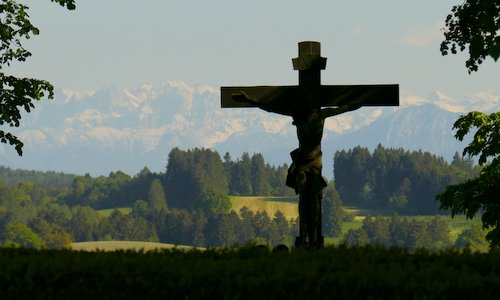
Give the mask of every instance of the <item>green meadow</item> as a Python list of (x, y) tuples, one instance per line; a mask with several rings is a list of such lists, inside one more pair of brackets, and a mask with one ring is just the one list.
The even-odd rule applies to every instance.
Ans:
[(270, 197), (248, 196), (230, 196), (230, 200), (232, 205), (231, 209), (239, 213), (241, 208), (246, 207), (251, 211), (255, 213), (260, 212), (266, 212), (271, 217), (273, 217), (277, 211), (281, 211), (288, 220), (295, 219), (298, 217), (298, 197)]
[[(265, 211), (272, 217), (278, 210), (282, 212), (288, 220), (298, 218), (298, 197), (273, 197), (251, 196), (230, 196), (230, 200), (232, 205), (231, 209), (237, 212), (242, 208), (246, 206), (251, 211), (255, 213)], [(354, 215), (353, 221), (348, 222), (344, 222), (341, 236), (334, 238), (326, 238), (324, 242), (328, 245), (335, 245), (340, 243), (344, 234), (350, 230), (360, 228), (363, 224), (364, 218), (369, 215), (376, 216), (379, 212), (345, 205), (344, 209), (349, 213)], [(447, 215), (438, 216), (448, 221), (450, 232), (450, 239), (454, 241), (461, 232), (473, 224), (481, 224), (480, 218), (468, 220), (463, 216), (456, 216), (453, 218)], [(412, 216), (406, 217), (410, 220), (419, 220), (430, 221), (437, 216), (430, 215), (428, 216)], [(390, 218), (389, 215), (384, 217)]]
[[(272, 218), (277, 211), (281, 211), (288, 220), (298, 219), (298, 197), (277, 197), (255, 196), (230, 196), (231, 205), (231, 209), (238, 213), (244, 206), (254, 213), (265, 211)], [(95, 242), (73, 243), (71, 249), (78, 250), (94, 250), (98, 249), (106, 251), (120, 249), (142, 249), (146, 250), (157, 249), (167, 249), (173, 247), (183, 248), (189, 246), (177, 246), (169, 244), (138, 242), (102, 241), (104, 242)], [(350, 230), (360, 228), (363, 224), (363, 220), (367, 215), (376, 216), (379, 212), (350, 206), (345, 206), (344, 209), (355, 216), (351, 222), (344, 222), (342, 230), (342, 234), (338, 237), (325, 239), (326, 245), (336, 245), (341, 242), (344, 234)], [(444, 215), (439, 217), (448, 221), (450, 232), (450, 239), (454, 241), (461, 232), (473, 224), (481, 224), (480, 218), (468, 220), (463, 216), (456, 216), (452, 219), (451, 216)], [(420, 220), (429, 221), (437, 216), (432, 215), (427, 216), (412, 216), (406, 217), (410, 220)], [(114, 209), (98, 210), (99, 216), (108, 217)], [(127, 207), (117, 208), (123, 214), (129, 214), (133, 208)]]

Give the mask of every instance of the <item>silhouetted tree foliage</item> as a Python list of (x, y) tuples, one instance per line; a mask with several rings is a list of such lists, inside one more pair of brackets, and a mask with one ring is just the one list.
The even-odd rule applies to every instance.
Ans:
[(342, 208), (343, 204), (339, 194), (338, 193), (335, 188), (333, 182), (329, 182), (328, 186), (323, 190), (322, 207), (322, 226), (324, 235), (330, 237), (335, 237), (340, 235), (342, 231), (342, 226), (344, 221), (348, 221), (352, 220), (352, 216), (348, 213)]
[(200, 200), (203, 194), (209, 188), (227, 195), (228, 191), (228, 183), (223, 164), (219, 154), (209, 149), (202, 149), (196, 148), (192, 150), (183, 151), (178, 148), (173, 148), (169, 155), (165, 177), (165, 186), (167, 198), (172, 207), (177, 208), (193, 209)]
[(229, 211), (231, 207), (231, 203), (226, 193), (220, 190), (209, 187), (204, 190), (196, 203), (195, 202), (194, 208), (201, 211), (206, 214), (218, 214), (225, 213)]
[(103, 239), (108, 240), (118, 240), (139, 241), (158, 242), (159, 239), (155, 229), (152, 224), (143, 218), (130, 215), (125, 215), (118, 210), (114, 210), (106, 219), (99, 223), (99, 240)]
[(6, 239), (4, 242), (5, 245), (9, 247), (19, 247), (40, 249), (44, 246), (43, 240), (26, 225), (21, 223), (9, 223), (6, 227)]
[[(0, 13), (1, 17), (0, 28), (0, 126), (5, 124), (11, 127), (19, 127), (21, 118), (21, 113), (23, 109), (28, 113), (35, 107), (33, 102), (39, 100), (46, 96), (50, 99), (54, 97), (53, 87), (48, 81), (36, 79), (16, 77), (5, 73), (12, 62), (22, 62), (27, 60), (31, 56), (31, 52), (24, 48), (22, 41), (39, 34), (39, 30), (30, 22), (28, 12), (28, 6), (17, 1), (13, 0), (3, 0), (0, 4)], [(14, 146), (18, 154), (22, 156), (22, 150), (23, 144), (14, 134), (0, 129), (0, 142), (7, 143)], [(70, 9), (75, 9), (74, 0), (50, 0)]]
[(224, 165), (229, 182), (229, 192), (231, 195), (262, 196), (294, 196), (294, 191), (285, 185), (285, 180), (287, 175), (288, 165), (285, 164), (277, 167), (269, 165), (260, 153), (255, 153), (250, 157), (249, 153), (244, 152), (241, 157), (236, 161), (232, 161), (230, 155), (226, 153)]
[[(45, 188), (51, 181), (42, 179), (44, 173), (2, 169), (15, 178), (7, 185), (0, 181), (0, 244), (7, 242), (6, 229), (9, 224), (24, 224), (43, 241), (42, 247), (62, 248), (74, 241), (107, 240), (138, 240), (202, 246), (239, 245), (247, 243), (292, 244), (292, 237), (297, 234), (297, 220), (287, 220), (280, 211), (271, 217), (265, 212), (252, 212), (244, 207), (239, 213), (229, 212), (228, 186), (236, 186), (230, 177), (238, 167), (246, 166), (251, 189), (275, 193), (284, 187), (287, 166), (273, 167), (266, 163), (260, 154), (244, 155), (234, 162), (227, 153), (223, 162), (217, 152), (201, 149), (182, 151), (176, 148), (169, 155), (167, 173), (154, 173), (145, 168), (132, 177), (120, 171), (112, 172), (107, 176), (92, 177), (88, 174), (69, 178), (51, 172), (47, 173), (60, 186), (50, 195)], [(408, 206), (419, 201), (414, 198), (417, 188), (429, 189), (436, 181), (444, 184), (455, 177), (462, 181), (475, 171), (470, 158), (464, 159), (457, 154), (450, 165), (441, 159), (427, 153), (388, 149), (379, 146), (372, 154), (366, 149), (359, 147), (349, 151), (337, 152), (335, 169), (337, 182), (343, 183), (338, 174), (344, 174), (354, 188), (352, 192), (362, 200), (375, 206), (382, 204), (399, 211), (411, 211)], [(392, 222), (388, 223), (382, 218), (368, 219), (363, 229), (347, 233), (346, 239), (365, 243), (372, 242), (385, 245), (403, 245), (411, 248), (417, 245), (429, 245), (437, 247), (425, 234), (421, 235), (422, 227), (431, 232), (444, 232), (439, 223), (433, 225), (411, 224), (405, 219), (394, 217)], [(341, 210), (342, 200), (331, 183), (324, 191), (323, 204), (324, 233), (328, 236), (339, 235), (343, 221), (353, 217)], [(177, 199), (179, 208), (170, 204), (170, 198), (161, 195), (162, 188), (166, 195), (176, 189), (185, 196)], [(132, 207), (130, 215), (117, 210), (105, 217), (95, 209)], [(252, 184), (260, 178), (265, 178), (268, 184)], [(181, 178), (189, 178), (189, 185), (177, 180)], [(25, 179), (36, 178), (37, 185)], [(168, 208), (165, 204), (165, 197), (169, 202)]]
[[(69, 192), (61, 197), (62, 200), (69, 205), (80, 205), (89, 206), (98, 209), (110, 208), (124, 206), (131, 206), (134, 201), (133, 201), (127, 197), (127, 187), (132, 180), (130, 176), (120, 171), (115, 172), (111, 172), (108, 177), (102, 176), (93, 179), (88, 173), (84, 176), (79, 176), (74, 179)], [(128, 199), (128, 201), (123, 200)]]
[(145, 218), (146, 217), (151, 213), (151, 211), (147, 202), (143, 200), (137, 200), (134, 204), (132, 208), (131, 214), (134, 216), (141, 217)]
[(150, 209), (152, 210), (156, 210), (167, 209), (167, 201), (165, 197), (165, 193), (162, 185), (159, 179), (154, 179), (151, 184), (150, 187), (148, 195), (148, 204)]
[[(168, 200), (172, 207), (189, 209), (200, 208), (210, 210), (207, 205), (207, 197), (220, 200), (223, 195), (229, 195), (288, 196), (293, 195), (293, 190), (286, 187), (285, 182), (288, 167), (286, 165), (278, 167), (271, 166), (266, 162), (261, 154), (256, 153), (251, 156), (245, 152), (237, 161), (233, 161), (229, 153), (224, 154), (224, 161), (222, 161), (218, 153), (208, 149), (197, 149), (184, 151), (174, 147), (169, 155), (165, 177), (165, 188)], [(212, 204), (220, 208), (226, 205)], [(221, 212), (219, 208), (215, 210)]]
[[(214, 209), (219, 212), (227, 210), (228, 204), (227, 194), (240, 195), (249, 195), (294, 196), (293, 190), (285, 186), (285, 181), (288, 165), (274, 167), (265, 162), (263, 156), (257, 153), (252, 156), (245, 153), (236, 162), (231, 160), (231, 156), (227, 152), (222, 162), (217, 152), (207, 149), (198, 149), (183, 151), (175, 147), (169, 155), (168, 168), (168, 173), (153, 173), (146, 166), (133, 177), (120, 171), (112, 172), (107, 176), (93, 177), (89, 174), (79, 176), (53, 172), (47, 172), (16, 170), (0, 166), (0, 179), (10, 186), (26, 181), (33, 182), (38, 187), (42, 187), (48, 196), (56, 197), (68, 205), (90, 206), (95, 209), (103, 209), (119, 207), (132, 207), (138, 199), (145, 201), (154, 206), (150, 201), (152, 195), (157, 195), (157, 200), (163, 198), (160, 196), (162, 188), (168, 205), (178, 208)], [(214, 203), (206, 203), (206, 199), (214, 199)], [(224, 199), (225, 204), (217, 200)], [(175, 197), (170, 200), (169, 195)]]
[(407, 214), (435, 214), (439, 212), (435, 196), (444, 190), (447, 185), (460, 182), (465, 178), (473, 177), (476, 173), (470, 164), (457, 162), (450, 164), (443, 159), (427, 152), (417, 151), (410, 152), (402, 149), (387, 149), (380, 145), (371, 154), (368, 149), (359, 146), (347, 151), (342, 150), (335, 153), (334, 162), (334, 175), (336, 187), (343, 201), (348, 205), (389, 210)]
[(255, 153), (251, 159), (251, 173), (252, 191), (254, 195), (271, 195), (271, 187), (269, 183), (269, 173), (268, 171), (271, 167), (265, 163), (264, 158), (261, 153)]
[(273, 235), (269, 236), (269, 241), (271, 245), (287, 244), (291, 245), (291, 225), (282, 212), (278, 210), (275, 214), (273, 220), (273, 227), (272, 234)]
[(362, 246), (370, 244), (370, 240), (366, 232), (363, 228), (359, 228), (357, 229), (352, 229), (347, 232), (344, 236), (344, 238), (343, 242), (347, 245), (353, 245)]
[[(290, 245), (298, 230), (296, 220), (287, 220), (281, 212), (277, 212), (273, 217), (264, 212), (253, 212), (245, 207), (237, 213), (217, 208), (217, 203), (228, 203), (212, 198), (226, 199), (227, 195), (209, 192), (206, 202), (197, 202), (211, 204), (202, 209), (189, 210), (163, 207), (152, 209), (146, 200), (134, 200), (131, 213), (127, 214), (117, 209), (108, 215), (97, 211), (88, 205), (74, 204), (70, 207), (63, 201), (47, 194), (42, 186), (25, 181), (10, 186), (0, 182), (0, 245), (32, 247), (39, 248), (64, 248), (74, 241), (117, 240), (159, 241), (166, 243), (200, 246), (243, 245), (248, 243), (276, 245), (282, 243)], [(344, 238), (347, 243), (356, 244), (374, 243), (388, 246), (393, 245), (411, 248), (426, 246), (435, 249), (441, 249), (449, 245), (447, 226), (439, 220), (418, 222), (394, 215), (389, 223), (386, 217), (366, 218), (362, 228), (347, 233)], [(114, 186), (113, 181), (122, 187), (126, 191), (130, 191), (134, 181), (144, 183), (145, 187), (141, 187), (142, 192), (135, 195), (148, 197), (148, 189), (164, 175), (141, 171), (139, 175), (130, 178), (117, 172), (105, 180), (101, 177), (93, 178), (89, 175), (76, 177), (73, 183), (73, 193), (96, 194), (94, 190), (106, 185)], [(349, 215), (339, 210), (342, 202), (331, 183), (324, 191), (324, 207), (325, 234), (330, 236), (331, 230), (339, 230), (339, 221), (348, 219)], [(482, 240), (464, 232), (460, 243), (461, 247), (469, 242), (475, 248)], [(124, 192), (123, 197), (128, 198), (128, 194)], [(152, 180), (143, 181), (144, 177)], [(102, 200), (108, 203), (113, 203), (107, 200)]]
[(76, 175), (61, 173), (62, 172), (46, 171), (48, 172), (23, 170), (19, 169), (14, 170), (8, 167), (0, 166), (0, 180), (3, 181), (6, 185), (13, 186), (22, 182), (27, 181), (32, 183), (38, 186), (42, 186), (49, 196), (57, 196), (68, 191), (70, 186)]
[(73, 240), (77, 242), (92, 241), (97, 239), (96, 233), (99, 223), (98, 215), (96, 211), (90, 207), (74, 206), (72, 209), (72, 217), (69, 226), (71, 232), (73, 237)]
[(486, 250), (488, 247), (488, 243), (486, 239), (486, 233), (484, 229), (479, 224), (475, 224), (470, 226), (461, 232), (458, 236), (455, 242), (454, 246), (460, 249), (464, 248), (481, 249)]
[(81, 205), (93, 207), (95, 209), (101, 209), (121, 207), (132, 207), (137, 200), (143, 200), (154, 206), (156, 205), (163, 206), (162, 199), (165, 199), (165, 205), (167, 205), (165, 195), (161, 196), (161, 194), (164, 184), (160, 181), (165, 178), (163, 173), (151, 173), (148, 168), (143, 168), (138, 174), (132, 177), (120, 171), (112, 172), (107, 176), (92, 177), (88, 174), (75, 177), (66, 192), (62, 193), (57, 197), (69, 205)]
[(493, 229), (487, 233), (486, 239), (490, 242), (490, 247), (500, 247), (500, 211), (499, 207), (500, 191), (500, 112), (494, 113), (488, 115), (478, 112), (471, 112), (466, 115), (462, 116), (455, 122), (454, 127), (456, 131), (455, 137), (461, 141), (474, 128), (478, 128), (472, 140), (464, 150), (462, 155), (479, 156), (479, 164), (483, 167), (478, 177), (468, 179), (459, 184), (453, 184), (447, 187), (445, 191), (435, 198), (441, 203), (441, 209), (451, 209), (452, 217), (458, 214), (462, 214), (471, 219), (480, 213), (483, 226), (486, 229)]
[[(42, 247), (63, 248), (73, 241), (112, 240), (144, 240), (201, 246), (213, 246), (252, 243), (268, 243), (272, 245), (285, 242), (291, 244), (291, 234), (296, 231), (296, 220), (289, 221), (280, 213), (273, 217), (261, 212), (256, 214), (244, 208), (239, 215), (229, 211), (228, 182), (238, 167), (247, 166), (244, 180), (250, 183), (250, 189), (260, 193), (283, 196), (289, 190), (284, 183), (288, 168), (286, 164), (277, 168), (266, 163), (261, 154), (244, 154), (235, 163), (227, 153), (223, 163), (217, 152), (204, 149), (182, 151), (176, 148), (169, 154), (168, 173), (153, 173), (145, 166), (139, 173), (132, 177), (120, 171), (112, 172), (107, 176), (93, 177), (89, 174), (78, 176), (59, 173), (16, 170), (0, 167), (0, 244), (6, 244), (6, 225), (11, 224), (26, 224), (43, 242)], [(183, 197), (177, 197), (180, 207), (173, 206), (165, 195), (173, 190), (166, 188), (169, 184), (180, 191)], [(117, 210), (106, 218), (95, 210), (131, 206), (131, 214), (124, 214)], [(179, 181), (180, 178), (189, 178), (189, 184)], [(5, 178), (9, 184), (2, 183), (1, 178)], [(230, 226), (234, 228), (234, 234), (229, 231)], [(164, 200), (168, 200), (168, 210)]]
[[(479, 156), (479, 164), (484, 166), (478, 178), (465, 180), (462, 184), (448, 186), (445, 192), (437, 196), (443, 209), (451, 209), (452, 215), (463, 214), (468, 218), (472, 218), (480, 212), (484, 229), (493, 228), (486, 236), (492, 248), (500, 247), (500, 212), (498, 208), (500, 172), (500, 112), (487, 115), (476, 110), (460, 117), (454, 124), (453, 128), (457, 130), (455, 137), (461, 141), (475, 127), (477, 131), (472, 142), (464, 150), (462, 155)], [(478, 70), (478, 65), (482, 63), (487, 56), (492, 57), (496, 62), (500, 56), (500, 0), (466, 0), (465, 2), (452, 8), (452, 13), (446, 19), (445, 39), (441, 45), (441, 51), (444, 56), (450, 51), (456, 55), (458, 46), (461, 52), (468, 47), (469, 51), (469, 59), (465, 62), (469, 73)], [(491, 163), (486, 162), (491, 158)]]
[(123, 206), (128, 206), (128, 204), (133, 203), (138, 200), (143, 200), (145, 201), (149, 199), (149, 194), (152, 184), (155, 179), (159, 179), (162, 184), (162, 188), (164, 189), (163, 183), (161, 182), (165, 174), (159, 174), (151, 172), (147, 167), (145, 167), (136, 174), (126, 186), (124, 186), (125, 191), (123, 201)]
[(231, 172), (230, 185), (231, 191), (230, 189), (231, 194), (238, 195), (254, 195), (253, 191), (252, 176), (252, 167), (251, 160), (249, 155), (246, 151), (239, 160), (232, 164)]
[(433, 250), (442, 250), (452, 246), (449, 236), (449, 230), (448, 223), (441, 218), (436, 217), (430, 221), (411, 219), (394, 214), (391, 218), (378, 216), (376, 217), (367, 216), (364, 220), (361, 228), (349, 230), (344, 237), (344, 243), (350, 245), (364, 245), (368, 244), (385, 246), (386, 247), (397, 246), (413, 250), (421, 248), (425, 248)]
[(465, 64), (469, 73), (478, 70), (478, 66), (489, 56), (497, 61), (500, 56), (500, 36), (498, 33), (500, 26), (500, 1), (496, 0), (467, 0), (459, 5), (453, 6), (451, 13), (446, 17), (446, 27), (444, 33), (445, 39), (441, 44), (440, 48), (442, 55), (446, 55), (450, 52), (455, 55), (459, 50), (463, 51), (468, 48), (469, 57)]
[[(163, 206), (153, 210), (145, 200), (136, 200), (130, 213), (126, 214), (115, 208), (107, 217), (89, 206), (75, 204), (70, 207), (62, 201), (48, 195), (43, 188), (26, 181), (9, 187), (0, 181), (0, 246), (44, 248), (63, 248), (74, 242), (101, 240), (124, 240), (147, 241), (200, 246), (242, 245), (248, 243), (266, 243), (273, 245), (286, 242), (291, 245), (291, 237), (294, 221), (288, 221), (280, 211), (272, 218), (265, 213), (254, 214), (244, 207), (239, 214), (227, 211), (229, 207), (226, 194), (216, 193), (207, 188), (204, 203), (209, 203), (205, 209), (188, 211), (184, 209), (167, 209)], [(81, 193), (96, 194), (95, 190), (102, 184), (113, 185), (100, 177), (96, 178), (87, 175), (75, 178), (73, 192), (77, 193), (81, 184)], [(130, 180), (126, 180), (125, 189), (129, 189)], [(118, 178), (115, 173), (109, 180)], [(152, 180), (158, 184), (158, 177)], [(146, 186), (156, 185), (152, 183)]]
[(231, 213), (225, 214), (219, 214), (210, 219), (211, 226), (209, 227), (214, 228), (212, 235), (209, 235), (212, 237), (211, 241), (214, 245), (233, 246), (237, 245), (239, 241), (238, 236), (238, 224), (240, 220), (236, 213), (233, 210)]
[(30, 222), (29, 226), (33, 231), (36, 234), (42, 239), (44, 247), (51, 249), (61, 249), (67, 246), (72, 242), (72, 238), (70, 234), (64, 230), (66, 229), (55, 223), (49, 222), (49, 221), (40, 217), (37, 217)]

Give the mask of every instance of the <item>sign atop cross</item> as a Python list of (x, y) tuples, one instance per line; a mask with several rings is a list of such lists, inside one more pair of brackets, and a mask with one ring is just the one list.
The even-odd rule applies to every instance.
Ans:
[(326, 68), (326, 58), (321, 57), (319, 42), (306, 41), (299, 43), (299, 56), (292, 60), (294, 69), (299, 71), (299, 86), (264, 86), (242, 87), (221, 87), (221, 108), (257, 107), (270, 112), (291, 116), (297, 129), (299, 147), (291, 152), (293, 162), (289, 169), (286, 184), (294, 189), (299, 195), (299, 235), (296, 239), (295, 246), (323, 246), (323, 238), (321, 228), (321, 205), (322, 189), (327, 185), (321, 174), (322, 162), (321, 141), (325, 119), (329, 117), (357, 109), (362, 106), (399, 106), (399, 85), (395, 84), (373, 85), (321, 85), (320, 71)]

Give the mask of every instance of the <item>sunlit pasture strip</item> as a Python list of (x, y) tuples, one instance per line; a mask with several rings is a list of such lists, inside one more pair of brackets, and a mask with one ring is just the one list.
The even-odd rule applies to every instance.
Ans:
[[(247, 196), (231, 196), (230, 198), (232, 205), (231, 209), (239, 213), (241, 208), (246, 207), (251, 211), (255, 213), (260, 212), (266, 211), (268, 215), (272, 218), (278, 210), (281, 211), (288, 220), (295, 219), (298, 217), (298, 201), (296, 198), (286, 197), (269, 197)], [(295, 199), (292, 203), (291, 201)]]
[(195, 248), (190, 246), (168, 244), (148, 242), (132, 241), (95, 241), (91, 242), (87, 242), (71, 243), (71, 250), (78, 251), (113, 251), (122, 250), (149, 251), (163, 249), (176, 249), (189, 250)]

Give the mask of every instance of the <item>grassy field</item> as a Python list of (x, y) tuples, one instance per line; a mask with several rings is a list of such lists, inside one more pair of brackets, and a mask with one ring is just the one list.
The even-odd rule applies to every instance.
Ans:
[[(456, 240), (459, 234), (472, 225), (477, 224), (482, 225), (480, 218), (476, 218), (471, 220), (467, 220), (465, 216), (456, 216), (453, 218), (450, 216), (438, 216), (448, 221), (449, 226), (450, 230), (450, 237), (452, 240)], [(408, 218), (413, 218), (421, 220), (430, 221), (437, 216), (417, 216)]]
[(137, 252), (131, 251), (95, 252), (57, 250), (41, 250), (13, 248), (0, 248), (0, 299), (231, 299), (461, 299), (497, 299), (500, 294), (500, 251), (478, 254), (469, 252), (449, 251), (438, 253), (423, 251), (412, 253), (403, 249), (374, 247), (346, 247), (342, 246), (319, 249), (293, 249), (289, 252), (273, 252), (261, 247), (208, 249), (204, 251), (175, 251)]
[[(294, 219), (298, 218), (298, 197), (274, 197), (252, 196), (230, 196), (230, 200), (232, 205), (231, 209), (239, 213), (240, 209), (246, 206), (249, 209), (254, 213), (266, 211), (270, 217), (273, 217), (278, 210), (281, 211), (288, 220)], [(143, 248), (146, 250), (157, 248), (168, 248), (174, 245), (136, 242), (91, 242), (87, 243), (77, 243), (72, 246), (74, 250), (84, 250), (89, 249), (94, 250), (98, 248), (102, 250), (131, 249), (139, 249)], [(351, 229), (356, 229), (361, 227), (364, 219), (367, 215), (377, 216), (380, 212), (347, 206), (343, 208), (347, 211), (355, 215), (354, 220), (350, 222), (345, 222), (343, 227), (341, 236), (336, 238), (325, 238), (325, 244), (330, 245), (336, 245), (340, 243), (344, 234)], [(463, 216), (456, 216), (454, 219), (449, 216), (439, 216), (448, 221), (450, 230), (450, 238), (452, 241), (456, 240), (459, 234), (464, 230), (473, 224), (481, 224), (480, 219), (468, 220)], [(434, 216), (412, 216), (406, 218), (424, 220), (429, 221), (436, 217)], [(110, 215), (114, 209), (106, 209), (97, 211), (101, 216), (106, 217)], [(121, 208), (116, 208), (124, 214), (129, 214), (132, 208), (126, 207)]]
[[(456, 216), (452, 219), (451, 216), (437, 216), (443, 219), (447, 221), (449, 226), (450, 232), (450, 240), (455, 241), (460, 233), (474, 224), (482, 225), (480, 218), (478, 218), (471, 220), (466, 219), (465, 216)], [(345, 233), (351, 229), (356, 229), (362, 227), (364, 218), (366, 217), (366, 210), (361, 210), (357, 209), (350, 207), (352, 208), (346, 208), (347, 211), (355, 213), (355, 219), (351, 222), (344, 222), (342, 230), (342, 234), (338, 237), (334, 238), (325, 238), (325, 244), (330, 245), (338, 245), (341, 241)], [(432, 215), (427, 216), (407, 216), (406, 218), (409, 220), (419, 220), (430, 221), (436, 217), (436, 216)], [(360, 215), (355, 211), (361, 212), (361, 215)], [(388, 215), (383, 218), (390, 218)]]
[(360, 222), (364, 220), (365, 216), (370, 215), (372, 215), (372, 213), (367, 210), (354, 207), (350, 206), (343, 206), (344, 210), (349, 213), (354, 215), (355, 216), (354, 219), (356, 221), (360, 221)]
[(148, 251), (158, 249), (173, 249), (171, 248), (191, 250), (194, 247), (188, 246), (178, 245), (158, 243), (147, 242), (127, 241), (94, 241), (92, 242), (88, 242), (70, 243), (71, 250), (80, 251), (98, 251), (96, 250), (105, 251), (128, 250), (134, 250), (138, 251), (141, 250)]
[(246, 206), (250, 210), (255, 213), (260, 212), (266, 211), (271, 218), (273, 217), (278, 210), (281, 211), (288, 220), (292, 219), (296, 219), (298, 216), (298, 197), (267, 197), (245, 196), (230, 196), (230, 200), (232, 205), (231, 209), (239, 213), (240, 209)]
[(363, 223), (364, 216), (356, 216), (354, 220), (350, 222), (345, 222), (343, 223), (342, 232), (339, 236), (334, 238), (326, 237), (325, 238), (325, 245), (339, 245), (343, 239), (344, 236), (349, 230), (354, 229), (352, 230), (357, 229), (362, 227)]

